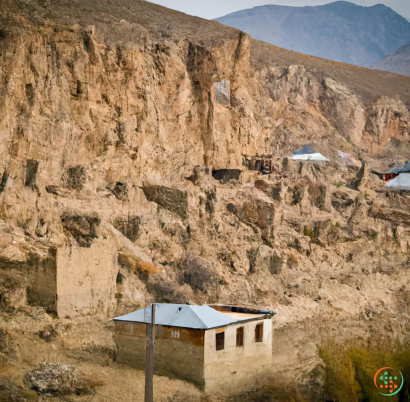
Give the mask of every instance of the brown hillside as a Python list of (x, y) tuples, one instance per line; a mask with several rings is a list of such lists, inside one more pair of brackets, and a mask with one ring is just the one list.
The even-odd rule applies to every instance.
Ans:
[[(273, 341), (255, 342), (256, 327), (245, 333), (244, 349), (236, 350), (234, 331), (226, 339), (226, 352), (216, 350), (216, 336), (202, 338), (207, 350), (213, 349), (211, 365), (203, 368), (213, 378), (215, 395), (172, 379), (198, 360), (190, 346), (174, 361), (176, 370), (161, 364), (170, 379), (155, 376), (155, 402), (223, 402), (233, 393), (233, 400), (259, 400), (268, 398), (280, 401), (377, 401), (378, 388), (372, 387), (374, 370), (388, 364), (405, 373), (410, 340), (409, 311), (410, 192), (390, 192), (371, 169), (381, 172), (410, 158), (410, 113), (409, 78), (318, 59), (255, 42), (246, 34), (218, 23), (195, 18), (140, 0), (0, 0), (0, 401), (38, 401), (50, 393), (48, 385), (34, 386), (47, 377), (65, 401), (116, 402), (142, 401), (143, 372), (121, 365), (112, 319), (154, 303), (247, 305), (273, 310)], [(94, 394), (79, 396), (75, 381), (63, 384), (65, 366), (81, 369), (85, 390), (95, 388)], [(289, 157), (308, 143), (330, 161), (302, 161)], [(135, 354), (145, 355), (130, 338), (131, 360)], [(235, 365), (227, 351), (235, 350)], [(261, 364), (262, 354), (273, 361)], [(261, 354), (251, 352), (254, 341)], [(352, 156), (340, 158), (338, 149)], [(372, 356), (378, 346), (384, 354)], [(348, 344), (357, 348), (350, 356)]]
[[(143, 0), (118, 0), (114, 1), (104, 0), (96, 2), (92, 0), (73, 0), (40, 1), (27, 4), (20, 0), (11, 3), (14, 9), (37, 24), (42, 24), (48, 20), (67, 25), (96, 25), (97, 36), (103, 36), (105, 41), (132, 46), (143, 42), (148, 33), (159, 40), (180, 40), (184, 38), (196, 44), (204, 46), (218, 46), (229, 40), (236, 39), (240, 31), (214, 21), (210, 21), (188, 15)], [(406, 105), (410, 105), (410, 78), (404, 77), (399, 77), (395, 74), (368, 69), (307, 55), (284, 49), (259, 41), (252, 40), (252, 58), (255, 66), (267, 66), (271, 65), (284, 66), (299, 64), (333, 78), (348, 87), (366, 102), (373, 101), (382, 95), (392, 97), (398, 95)], [(10, 3), (10, 0), (2, 0), (3, 3)]]
[(386, 96), (393, 97), (398, 95), (407, 106), (410, 107), (410, 77), (400, 76), (396, 74), (382, 71), (375, 71), (371, 69), (359, 67), (352, 65), (333, 61), (299, 53), (276, 47), (267, 43), (259, 41), (253, 41), (253, 47), (252, 52), (253, 60), (256, 65), (285, 65), (300, 64), (305, 66), (310, 69), (323, 73), (344, 84), (361, 97), (366, 102), (373, 101), (382, 95)]

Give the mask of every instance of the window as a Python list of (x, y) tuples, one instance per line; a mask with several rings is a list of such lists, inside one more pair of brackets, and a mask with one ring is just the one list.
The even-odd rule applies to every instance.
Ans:
[(222, 350), (224, 349), (225, 337), (225, 332), (221, 332), (216, 334), (216, 349), (217, 351)]
[(263, 323), (259, 324), (255, 327), (255, 342), (263, 342)]
[(239, 327), (241, 328), (237, 328), (236, 333), (236, 346), (239, 347), (243, 347), (244, 345), (244, 327)]

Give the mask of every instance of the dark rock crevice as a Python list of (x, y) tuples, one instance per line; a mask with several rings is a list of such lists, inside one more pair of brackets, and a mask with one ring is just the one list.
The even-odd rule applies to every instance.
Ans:
[(27, 160), (26, 171), (26, 175), (25, 186), (28, 187), (34, 188), (36, 184), (36, 178), (38, 170), (39, 164), (40, 163), (36, 160)]
[(61, 217), (61, 219), (64, 229), (69, 232), (72, 237), (77, 241), (80, 247), (84, 247), (89, 248), (94, 240), (94, 239), (98, 238), (97, 230), (101, 222), (100, 218), (96, 216), (65, 215)]

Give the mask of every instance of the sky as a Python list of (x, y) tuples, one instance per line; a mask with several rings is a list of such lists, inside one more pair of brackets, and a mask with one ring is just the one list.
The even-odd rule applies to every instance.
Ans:
[[(333, 0), (243, 0), (148, 0), (154, 3), (186, 13), (208, 19), (212, 19), (220, 17), (233, 12), (262, 5), (271, 4), (294, 6), (310, 6), (331, 3)], [(403, 16), (410, 20), (410, 0), (350, 0), (350, 2), (365, 6), (370, 6), (381, 3), (391, 8)]]

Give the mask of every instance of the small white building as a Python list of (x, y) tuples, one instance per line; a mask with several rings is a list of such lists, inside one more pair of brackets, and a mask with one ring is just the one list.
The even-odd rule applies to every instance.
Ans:
[[(192, 382), (207, 391), (228, 394), (233, 394), (265, 385), (271, 379), (272, 365), (272, 338), (273, 334), (272, 323), (273, 311), (242, 307), (221, 305), (203, 306), (172, 304), (156, 304), (156, 334), (154, 358), (154, 372), (159, 375), (177, 378)], [(115, 319), (115, 339), (117, 346), (117, 361), (144, 370), (146, 355), (146, 332), (150, 319), (151, 306), (145, 308)]]
[(393, 190), (403, 190), (410, 191), (410, 173), (401, 173), (400, 175), (395, 178), (389, 181), (386, 185), (387, 188)]
[(320, 162), (329, 162), (329, 158), (328, 160), (325, 156), (315, 151), (314, 151), (310, 145), (306, 145), (299, 151), (297, 151), (293, 152), (293, 156), (289, 159), (305, 161)]

